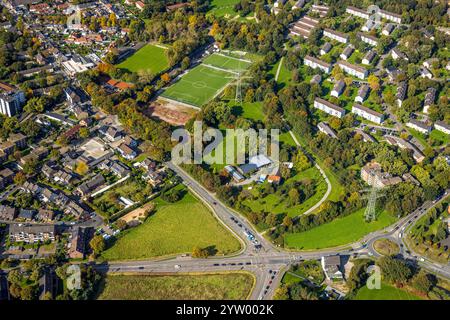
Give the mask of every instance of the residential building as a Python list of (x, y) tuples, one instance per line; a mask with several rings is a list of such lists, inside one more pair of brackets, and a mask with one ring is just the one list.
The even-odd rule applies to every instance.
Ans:
[(320, 51), (320, 55), (323, 55), (327, 53), (332, 49), (332, 45), (328, 42), (327, 42), (321, 47)]
[(360, 135), (362, 136), (364, 142), (370, 142), (375, 143), (378, 141), (374, 138), (369, 134), (363, 131), (363, 130), (359, 128), (355, 128), (355, 132)]
[(55, 241), (55, 225), (27, 225), (13, 224), (9, 226), (9, 237), (11, 242), (17, 242), (34, 243), (50, 241)]
[(425, 95), (423, 112), (428, 114), (428, 110), (430, 106), (434, 104), (436, 96), (436, 89), (432, 87), (428, 88), (426, 95)]
[(350, 46), (347, 46), (341, 54), (340, 57), (341, 59), (346, 60), (353, 54), (354, 50), (353, 46), (352, 45), (348, 45)]
[(428, 69), (433, 69), (433, 66), (436, 62), (437, 64), (439, 63), (439, 59), (437, 58), (432, 58), (428, 59), (423, 62), (423, 66)]
[(372, 62), (376, 56), (376, 55), (375, 51), (371, 50), (366, 53), (362, 60), (362, 64), (368, 65), (372, 63)]
[(0, 171), (0, 190), (3, 190), (11, 184), (13, 183), (14, 176), (15, 176), (14, 172), (9, 169), (10, 168), (6, 168)]
[(322, 81), (322, 77), (318, 74), (317, 74), (313, 76), (310, 81), (310, 84), (315, 84), (320, 85), (321, 81)]
[(358, 34), (361, 40), (362, 41), (368, 44), (373, 46), (377, 46), (378, 42), (378, 38), (375, 37), (371, 35), (363, 33), (360, 33)]
[(352, 107), (352, 113), (354, 113), (370, 121), (380, 124), (384, 121), (384, 115), (380, 113), (374, 111), (369, 108), (366, 107), (355, 103)]
[(336, 139), (338, 138), (336, 134), (332, 128), (326, 123), (324, 122), (320, 122), (317, 126), (318, 130), (323, 133), (327, 135), (332, 138)]
[(81, 99), (80, 95), (76, 92), (76, 90), (71, 87), (67, 87), (69, 88), (64, 89), (64, 94), (65, 92), (66, 99), (71, 106), (81, 103)]
[(336, 117), (341, 118), (345, 115), (345, 110), (342, 108), (331, 103), (330, 102), (318, 97), (314, 99), (314, 108), (316, 108)]
[(7, 221), (12, 221), (16, 218), (17, 214), (17, 212), (16, 208), (3, 205), (0, 205), (0, 220)]
[(134, 150), (124, 143), (122, 143), (117, 150), (118, 150), (122, 157), (126, 158), (124, 159), (130, 160), (134, 159), (137, 155), (136, 151)]
[(355, 16), (365, 19), (369, 19), (370, 15), (367, 11), (367, 10), (360, 9), (352, 6), (348, 6), (346, 9), (346, 13), (348, 13)]
[(50, 222), (54, 220), (56, 213), (55, 215), (55, 211), (51, 210), (41, 209), (39, 209), (36, 217), (37, 217), (38, 220), (46, 222)]
[(429, 134), (427, 133), (431, 132), (432, 128), (431, 126), (427, 125), (427, 123), (414, 119), (410, 119), (405, 125), (416, 130), (424, 134)]
[(388, 36), (392, 33), (395, 28), (396, 27), (392, 24), (390, 23), (387, 23), (383, 29), (382, 32), (383, 35)]
[(321, 259), (321, 265), (327, 279), (332, 280), (342, 280), (344, 276), (342, 268), (341, 260), (341, 256), (339, 255), (336, 255), (332, 256), (323, 256)]
[(433, 74), (428, 69), (424, 67), (421, 67), (420, 70), (420, 75), (422, 78), (426, 78), (431, 79), (433, 78)]
[(396, 98), (397, 104), (400, 108), (401, 107), (403, 102), (406, 98), (407, 91), (408, 85), (406, 81), (404, 81), (400, 83), (397, 88)]
[(304, 59), (304, 64), (314, 69), (318, 68), (319, 69), (326, 73), (330, 73), (331, 71), (331, 64), (327, 63), (328, 62), (323, 61), (311, 56), (307, 55)]
[(367, 69), (363, 67), (346, 62), (347, 61), (340, 60), (338, 63), (339, 67), (345, 72), (360, 79), (364, 79), (367, 77), (368, 73)]
[(19, 114), (22, 110), (22, 106), (24, 105), (26, 100), (25, 97), (24, 92), (14, 87), (4, 83), (0, 82), (0, 113), (9, 117)]
[(321, 18), (326, 16), (328, 12), (329, 8), (329, 7), (325, 5), (321, 5), (313, 4), (310, 11), (318, 13)]
[(331, 29), (325, 28), (323, 34), (324, 36), (334, 40), (345, 44), (348, 43), (349, 39), (349, 36), (344, 33), (339, 32)]
[(401, 19), (402, 21), (401, 15), (394, 13), (389, 12), (384, 10), (379, 10), (378, 12), (379, 16), (380, 16), (385, 19), (396, 23), (401, 24)]
[(308, 38), (312, 30), (316, 28), (319, 24), (319, 20), (308, 16), (304, 16), (292, 25), (291, 26), (290, 30), (290, 34), (297, 36), (300, 36), (304, 38)]
[(89, 255), (89, 243), (92, 238), (94, 234), (94, 229), (90, 227), (77, 227), (72, 228), (71, 240), (70, 245), (68, 252), (69, 257), (73, 259), (81, 259), (85, 258), (88, 253)]
[(366, 100), (367, 97), (370, 90), (370, 87), (367, 85), (361, 85), (361, 86), (358, 91), (357, 95), (355, 98), (355, 102), (362, 103)]
[(388, 186), (397, 184), (403, 181), (400, 177), (394, 177), (388, 173), (382, 171), (381, 164), (374, 162), (370, 162), (365, 165), (361, 170), (361, 176), (362, 180), (366, 182), (369, 185), (378, 188), (382, 188)]
[(98, 173), (95, 177), (88, 181), (78, 186), (77, 190), (80, 195), (85, 196), (87, 195), (105, 183), (106, 181), (102, 175)]
[(340, 81), (336, 82), (330, 95), (337, 98), (338, 97), (343, 93), (346, 86), (345, 82), (342, 80), (338, 80)]
[(403, 59), (407, 61), (409, 60), (407, 56), (402, 52), (399, 49), (395, 48), (391, 50), (391, 55), (394, 60), (401, 59)]
[(434, 123), (434, 127), (435, 129), (450, 135), (450, 125), (442, 121), (437, 121)]

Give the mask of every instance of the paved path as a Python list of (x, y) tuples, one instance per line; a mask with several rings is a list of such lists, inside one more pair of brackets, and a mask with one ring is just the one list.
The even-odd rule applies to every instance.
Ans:
[[(318, 169), (325, 180), (327, 184), (327, 190), (322, 199), (313, 206), (303, 213), (305, 215), (310, 213), (317, 209), (328, 197), (332, 191), (332, 187), (330, 182), (328, 178), (322, 168), (314, 161), (314, 166)], [(299, 142), (293, 132), (290, 130), (289, 132), (290, 134), (297, 146), (301, 148), (306, 152), (301, 146)]]
[(277, 69), (275, 77), (275, 81), (278, 81), (279, 75), (284, 59), (284, 58), (283, 56), (280, 60), (280, 62)]

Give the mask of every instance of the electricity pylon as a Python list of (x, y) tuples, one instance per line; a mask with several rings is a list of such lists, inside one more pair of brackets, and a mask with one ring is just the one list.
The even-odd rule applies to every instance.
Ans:
[(248, 79), (252, 77), (246, 76), (242, 76), (242, 71), (237, 71), (235, 77), (230, 77), (235, 80), (233, 84), (232, 82), (232, 86), (234, 83), (236, 87), (235, 97), (235, 101), (237, 104), (242, 106), (242, 86), (244, 85), (248, 85), (248, 83), (244, 82), (243, 84), (242, 79)]
[(377, 217), (376, 216), (376, 203), (377, 199), (382, 197), (384, 196), (383, 194), (379, 194), (380, 188), (373, 186), (370, 190), (368, 197), (367, 196), (368, 201), (367, 206), (365, 210), (364, 215), (366, 222), (368, 222), (375, 221)]

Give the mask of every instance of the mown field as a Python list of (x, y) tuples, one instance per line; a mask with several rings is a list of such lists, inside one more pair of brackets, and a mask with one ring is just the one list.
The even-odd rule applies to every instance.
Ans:
[(217, 17), (224, 17), (222, 16), (233, 17), (237, 15), (237, 13), (233, 10), (235, 4), (239, 2), (239, 0), (212, 0), (210, 4), (211, 9), (210, 9), (208, 13), (212, 14)]
[(289, 248), (304, 250), (308, 250), (328, 248), (349, 244), (357, 241), (366, 235), (372, 232), (386, 227), (394, 223), (396, 219), (385, 212), (383, 212), (379, 215), (378, 220), (370, 223), (365, 222), (364, 217), (364, 208), (363, 208), (347, 216), (336, 219), (333, 221), (314, 228), (305, 232), (297, 233), (290, 233), (285, 236), (285, 246)]
[(206, 58), (203, 62), (203, 63), (221, 68), (230, 70), (235, 71), (242, 71), (247, 69), (251, 64), (249, 60), (232, 57), (225, 56), (220, 54), (214, 53)]
[(188, 192), (181, 201), (172, 204), (165, 202), (159, 198), (154, 201), (157, 207), (155, 214), (150, 217), (141, 225), (127, 231), (108, 249), (101, 255), (108, 260), (120, 260), (145, 259), (183, 253), (190, 253), (195, 246), (203, 248), (209, 247), (216, 251), (217, 255), (229, 254), (240, 250), (240, 242), (232, 236), (204, 205)]
[(158, 276), (140, 275), (108, 275), (105, 280), (98, 296), (98, 300), (244, 300), (249, 296), (254, 282), (254, 277), (248, 273), (236, 273), (193, 275)]
[(149, 70), (153, 74), (157, 74), (165, 70), (169, 67), (169, 63), (166, 54), (167, 50), (161, 47), (151, 44), (147, 44), (131, 56), (121, 63), (117, 65), (118, 68), (125, 69), (131, 72), (137, 72), (143, 70)]
[(357, 294), (354, 300), (422, 300), (419, 296), (415, 296), (408, 292), (384, 283), (382, 283), (380, 289), (374, 289), (370, 290), (365, 286), (358, 290)]

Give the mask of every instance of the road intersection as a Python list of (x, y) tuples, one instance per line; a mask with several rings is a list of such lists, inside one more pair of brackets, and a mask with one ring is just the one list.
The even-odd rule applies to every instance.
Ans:
[[(177, 173), (187, 187), (206, 205), (212, 210), (220, 222), (240, 240), (243, 246), (242, 250), (235, 255), (224, 257), (214, 257), (206, 259), (196, 259), (183, 255), (172, 259), (120, 262), (113, 262), (94, 265), (100, 271), (114, 273), (131, 272), (161, 274), (194, 273), (236, 271), (246, 271), (252, 273), (255, 277), (255, 284), (250, 299), (271, 299), (282, 278), (283, 273), (294, 263), (302, 260), (319, 259), (323, 256), (338, 255), (350, 255), (354, 257), (363, 256), (367, 257), (372, 256), (377, 257), (380, 255), (372, 248), (375, 241), (382, 238), (389, 238), (398, 243), (402, 249), (401, 254), (407, 259), (415, 262), (425, 268), (437, 273), (442, 276), (450, 278), (450, 265), (442, 265), (430, 262), (414, 254), (404, 250), (403, 238), (397, 236), (408, 227), (412, 225), (425, 214), (427, 210), (441, 202), (445, 198), (440, 198), (433, 202), (429, 201), (408, 216), (401, 219), (394, 225), (382, 230), (371, 233), (358, 242), (341, 247), (314, 251), (296, 252), (291, 252), (278, 248), (256, 231), (250, 223), (243, 216), (226, 206), (177, 165), (168, 161), (167, 166)], [(245, 235), (249, 230), (257, 241), (257, 245)]]

